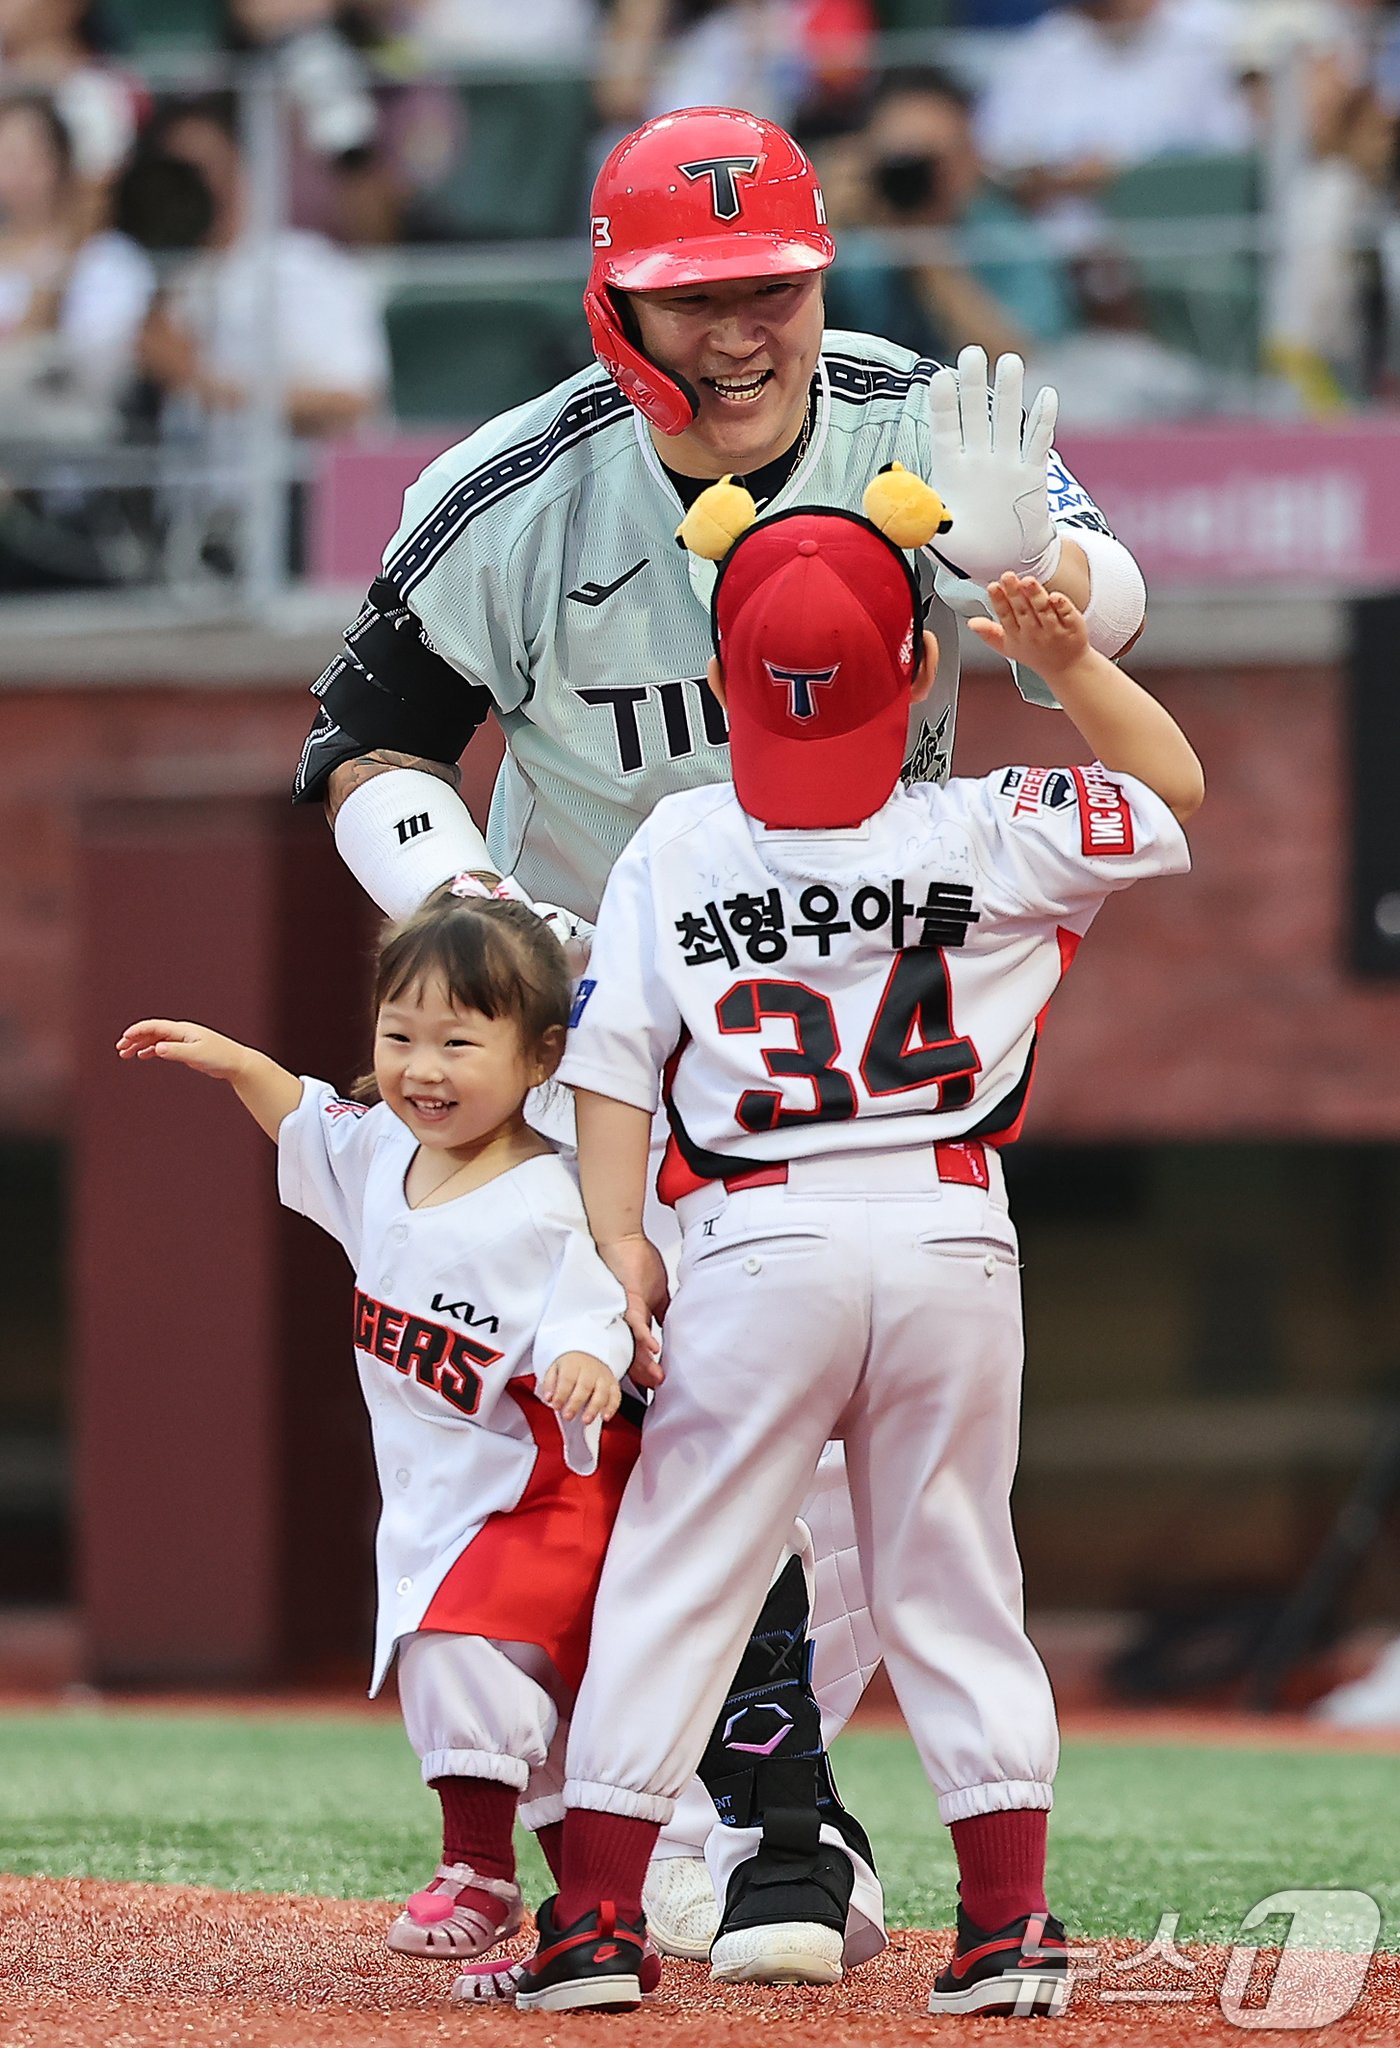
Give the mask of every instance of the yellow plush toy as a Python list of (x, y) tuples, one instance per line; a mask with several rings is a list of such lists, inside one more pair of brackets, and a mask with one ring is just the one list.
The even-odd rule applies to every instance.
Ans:
[(866, 519), (898, 547), (912, 550), (926, 545), (933, 537), (950, 531), (953, 522), (937, 492), (921, 479), (896, 462), (885, 466), (865, 489), (862, 503)]
[[(863, 512), (868, 521), (898, 548), (910, 550), (925, 546), (933, 537), (950, 531), (953, 522), (938, 494), (928, 484), (896, 462), (883, 468), (867, 487), (863, 497)], [(697, 496), (675, 534), (690, 552), (706, 560), (721, 561), (738, 539), (757, 519), (757, 506), (751, 494), (729, 474)]]
[(757, 507), (753, 496), (741, 485), (736, 485), (731, 475), (726, 475), (717, 483), (708, 487), (695, 499), (677, 530), (676, 537), (690, 552), (707, 560), (720, 561), (734, 543), (757, 519)]

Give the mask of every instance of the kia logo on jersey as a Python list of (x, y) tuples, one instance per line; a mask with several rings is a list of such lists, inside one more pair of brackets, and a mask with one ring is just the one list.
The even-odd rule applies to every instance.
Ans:
[(840, 663), (822, 670), (807, 670), (777, 666), (765, 660), (764, 665), (773, 684), (790, 690), (789, 709), (793, 719), (806, 720), (816, 717), (818, 708), (812, 693), (816, 689), (830, 685), (839, 671)]
[(741, 211), (741, 201), (736, 182), (737, 175), (752, 176), (758, 171), (760, 159), (757, 155), (712, 158), (679, 165), (678, 169), (687, 180), (695, 181), (703, 177), (710, 178), (713, 213), (718, 220), (727, 222), (736, 219)]

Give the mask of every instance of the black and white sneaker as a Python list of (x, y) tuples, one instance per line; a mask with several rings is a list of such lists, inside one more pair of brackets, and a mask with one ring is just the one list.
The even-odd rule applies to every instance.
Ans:
[(949, 1965), (938, 1977), (928, 1999), (929, 2013), (1037, 2017), (1056, 2016), (1064, 2010), (1070, 1990), (1065, 1933), (1061, 1923), (1046, 1912), (1024, 1917), (993, 1933), (976, 1927), (959, 1904), (956, 1947)]
[(514, 2002), (519, 2010), (562, 2011), (595, 2008), (630, 2009), (640, 2005), (643, 1995), (643, 1975), (660, 1975), (643, 1967), (648, 1958), (645, 1922), (622, 1919), (608, 1900), (567, 1928), (556, 1925), (557, 1895), (543, 1902), (537, 1913), (538, 1945), (515, 1988)]

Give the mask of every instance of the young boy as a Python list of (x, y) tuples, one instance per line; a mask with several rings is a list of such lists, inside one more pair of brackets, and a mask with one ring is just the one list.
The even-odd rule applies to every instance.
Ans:
[[(576, 1088), (583, 1197), (600, 1251), (630, 1293), (665, 1318), (664, 1373), (607, 1557), (568, 1753), (562, 1890), (540, 1910), (540, 1945), (518, 1992), (523, 2008), (635, 2005), (644, 1928), (639, 1891), (654, 1837), (698, 1760), (782, 1543), (828, 1437), (844, 1438), (870, 1605), (896, 1692), (952, 1833), (960, 1874), (957, 1950), (928, 1999), (932, 2012), (1057, 2012), (1067, 1989), (1063, 1930), (1045, 1908), (1046, 1820), (1058, 1751), (1052, 1693), (1026, 1632), (1009, 1500), (1017, 1450), (1022, 1344), (1016, 1243), (996, 1147), (1019, 1134), (1034, 1065), (1038, 1020), (1103, 899), (1134, 880), (1189, 868), (1182, 826), (1204, 795), (1199, 761), (1167, 711), (1091, 646), (1071, 602), (1013, 574), (994, 584), (983, 639), (1043, 675), (1097, 758), (1088, 768), (1007, 770), (942, 786), (899, 783), (910, 708), (930, 687), (937, 658), (903, 554), (852, 514), (805, 510), (761, 521), (729, 549), (715, 591), (711, 686), (729, 711), (734, 782), (664, 799), (613, 869), (560, 1076)], [(685, 1237), (674, 1298), (643, 1228), (648, 1133), (661, 1096), (674, 1134), (665, 1180)], [(737, 1753), (780, 1755), (789, 1730), (772, 1707), (731, 1716), (723, 1738)]]

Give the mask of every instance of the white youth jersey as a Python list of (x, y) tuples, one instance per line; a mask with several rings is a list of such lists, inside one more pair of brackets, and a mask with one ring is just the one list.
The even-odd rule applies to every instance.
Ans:
[(596, 1466), (600, 1425), (563, 1424), (536, 1399), (535, 1380), (565, 1350), (584, 1350), (624, 1374), (633, 1345), (622, 1319), (626, 1297), (592, 1245), (576, 1184), (555, 1154), (530, 1160), (454, 1200), (411, 1210), (402, 1185), (417, 1142), (391, 1109), (343, 1101), (323, 1082), (305, 1078), (301, 1103), (279, 1132), (279, 1190), (283, 1204), (313, 1219), (343, 1245), (355, 1269), (354, 1350), (370, 1421), (383, 1508), (375, 1544), (378, 1599), (372, 1692), (378, 1692), (399, 1638), (421, 1626), (444, 1576), (491, 1516), (516, 1506), (539, 1455), (528, 1417), (562, 1431), (567, 1466), (585, 1474)]
[(983, 778), (902, 787), (861, 827), (827, 832), (771, 830), (748, 818), (729, 787), (700, 790), (664, 800), (617, 862), (605, 892), (586, 980), (580, 983), (561, 1079), (650, 1111), (664, 1090), (674, 1141), (690, 1170), (710, 1178), (789, 1158), (974, 1137), (1007, 1140), (1019, 1129), (1034, 1069), (1038, 1019), (1105, 897), (1143, 876), (1187, 871), (1187, 840), (1169, 808), (1144, 784), (1096, 765), (1071, 769), (1010, 768)]
[[(491, 696), (509, 743), (486, 828), (494, 862), (534, 895), (592, 917), (613, 861), (662, 796), (729, 777), (725, 715), (702, 681), (712, 649), (709, 608), (716, 567), (689, 556), (673, 537), (682, 512), (640, 415), (596, 365), (534, 401), (500, 416), (434, 462), (407, 494), (402, 523), (384, 558), (384, 571), (417, 615), (434, 650)], [(881, 467), (895, 459), (924, 477), (931, 473), (928, 381), (940, 365), (877, 338), (833, 332), (825, 336), (809, 447), (763, 516), (806, 502), (858, 511), (865, 487)], [(933, 694), (913, 712), (906, 774), (912, 779), (945, 779), (952, 747), (958, 676), (958, 626), (953, 612), (933, 591), (935, 559), (925, 552), (915, 564), (942, 652)], [(1051, 512), (1059, 527), (1109, 531), (1091, 499), (1051, 454)]]

